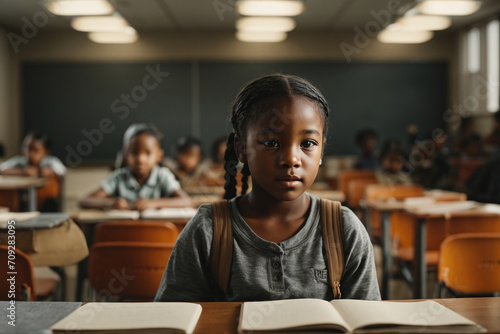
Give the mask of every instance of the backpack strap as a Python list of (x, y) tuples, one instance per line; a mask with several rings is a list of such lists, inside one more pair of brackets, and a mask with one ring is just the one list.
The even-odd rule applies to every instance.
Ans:
[(342, 221), (341, 202), (333, 201), (321, 198), (321, 218), (323, 241), (326, 252), (328, 273), (333, 292), (334, 299), (341, 299), (340, 282), (344, 268), (344, 260), (342, 236), (343, 234)]
[(233, 240), (231, 216), (228, 202), (225, 200), (212, 203), (213, 225), (213, 235), (211, 255), (211, 262), (212, 274), (222, 291), (227, 295), (227, 292), (232, 261), (233, 245)]

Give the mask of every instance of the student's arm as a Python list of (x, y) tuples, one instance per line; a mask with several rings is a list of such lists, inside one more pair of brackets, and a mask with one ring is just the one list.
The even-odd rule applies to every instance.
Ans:
[(193, 205), (190, 196), (182, 189), (178, 189), (172, 193), (172, 197), (163, 198), (155, 199), (145, 199), (145, 198), (137, 200), (133, 205), (133, 209), (141, 211), (148, 209), (157, 209), (167, 207), (190, 207)]
[(344, 237), (343, 242), (344, 256), (345, 266), (340, 285), (342, 295), (342, 299), (354, 299), (377, 300), (381, 299), (377, 278), (372, 244), (365, 228), (355, 214), (350, 209), (343, 207), (342, 213)]
[(116, 198), (110, 197), (102, 188), (98, 189), (98, 190), (79, 201), (80, 207), (85, 208), (111, 209), (118, 209), (123, 210), (130, 209), (128, 202), (123, 198), (119, 198), (121, 197)]
[(196, 214), (181, 232), (176, 242), (172, 253), (169, 258), (167, 266), (156, 295), (153, 301), (162, 302), (198, 302), (215, 301), (215, 297), (217, 289), (211, 274), (210, 258), (212, 239), (212, 213), (209, 205), (202, 205)]

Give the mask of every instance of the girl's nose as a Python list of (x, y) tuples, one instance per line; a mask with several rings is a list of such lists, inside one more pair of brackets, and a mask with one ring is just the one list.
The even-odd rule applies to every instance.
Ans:
[(302, 163), (301, 162), (300, 155), (297, 149), (293, 148), (283, 148), (283, 149), (280, 160), (280, 166), (290, 168), (297, 168), (301, 167)]

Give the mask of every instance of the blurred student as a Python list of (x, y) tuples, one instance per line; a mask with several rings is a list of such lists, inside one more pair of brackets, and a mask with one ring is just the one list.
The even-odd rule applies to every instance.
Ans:
[(213, 142), (211, 150), (211, 161), (209, 162), (209, 166), (205, 173), (205, 181), (206, 185), (213, 186), (223, 186), (225, 182), (224, 175), (225, 175), (224, 162), (225, 164), (224, 157), (227, 145), (227, 137), (225, 136), (217, 139)]
[(61, 184), (67, 171), (65, 167), (57, 157), (50, 155), (52, 144), (50, 137), (46, 133), (39, 131), (32, 131), (27, 134), (22, 143), (21, 150), (22, 154), (11, 158), (0, 164), (0, 174), (7, 175), (16, 175), (44, 177), (48, 179), (46, 185), (38, 189), (38, 210), (46, 212), (60, 210), (60, 204)]
[(381, 165), (381, 169), (375, 172), (375, 176), (378, 182), (382, 184), (392, 185), (397, 184), (413, 184), (409, 174), (403, 171), (404, 163), (406, 157), (406, 153), (402, 144), (401, 141), (394, 139), (388, 139), (383, 144), (381, 150), (379, 159)]
[(183, 189), (189, 190), (188, 189), (193, 187), (204, 186), (204, 181), (205, 173), (207, 169), (207, 165), (202, 162), (204, 156), (200, 141), (198, 139), (191, 136), (184, 136), (179, 139), (173, 150), (172, 155), (173, 159), (169, 158), (165, 159), (165, 165), (173, 172)]
[(181, 187), (169, 169), (158, 165), (163, 157), (163, 151), (161, 147), (162, 134), (154, 125), (150, 124), (136, 126), (124, 136), (128, 141), (123, 148), (123, 154), (127, 165), (112, 172), (106, 179), (101, 182), (101, 187), (96, 191), (80, 201), (80, 205), (85, 208), (120, 209), (133, 209), (137, 210), (156, 209), (166, 207), (184, 207), (191, 206), (191, 199)]
[(455, 155), (462, 157), (470, 157), (479, 156), (483, 155), (483, 146), (484, 144), (482, 138), (475, 132), (474, 127), (473, 119), (470, 117), (465, 117), (461, 119), (459, 131), (453, 143), (453, 148)]
[(365, 128), (358, 131), (355, 138), (357, 145), (361, 151), (357, 161), (354, 166), (354, 168), (359, 169), (364, 169), (375, 170), (379, 168), (379, 163), (374, 153), (377, 145), (378, 135), (375, 130), (369, 128)]
[[(415, 168), (414, 180), (426, 188), (446, 189), (450, 189), (450, 184), (451, 167), (449, 161), (450, 156), (448, 146), (446, 148), (447, 136), (443, 131), (439, 133), (431, 134), (428, 139), (420, 144), (415, 146), (413, 150), (418, 150), (418, 154), (423, 158)], [(431, 145), (426, 145), (425, 143), (429, 143)]]
[(500, 111), (497, 111), (494, 115), (494, 124), (492, 133), (486, 137), (486, 143), (493, 146), (494, 147), (500, 147)]

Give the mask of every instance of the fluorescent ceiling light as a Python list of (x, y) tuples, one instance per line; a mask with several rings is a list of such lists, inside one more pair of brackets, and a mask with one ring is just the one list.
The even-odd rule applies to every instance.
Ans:
[(237, 2), (237, 10), (239, 14), (249, 16), (296, 16), (301, 14), (304, 10), (304, 5), (303, 1), (281, 0), (247, 0), (243, 1), (241, 0)]
[(287, 38), (287, 32), (257, 32), (241, 31), (237, 31), (236, 36), (238, 40), (246, 42), (281, 42)]
[(128, 27), (121, 31), (109, 31), (89, 32), (88, 36), (90, 40), (96, 43), (109, 44), (120, 44), (133, 43), (137, 41), (138, 37), (137, 32), (132, 27)]
[(429, 0), (419, 3), (416, 7), (422, 14), (435, 15), (445, 15), (456, 16), (469, 15), (475, 12), (479, 9), (481, 5), (481, 1), (469, 0)]
[(111, 14), (114, 10), (113, 6), (107, 1), (103, 0), (51, 0), (46, 2), (46, 6), (49, 11), (57, 15), (68, 16), (91, 15), (106, 15)]
[(287, 32), (293, 30), (296, 26), (296, 22), (292, 18), (286, 17), (245, 17), (237, 20), (236, 25), (237, 30), (242, 31), (251, 31), (258, 32), (256, 31), (269, 32)]
[(80, 31), (88, 32), (95, 31), (111, 31), (122, 30), (128, 26), (128, 22), (123, 18), (119, 16), (87, 16), (85, 17), (80, 17), (76, 18), (71, 21), (71, 25), (75, 30)]
[(382, 31), (377, 35), (377, 39), (381, 42), (386, 43), (411, 44), (423, 43), (433, 38), (434, 33), (431, 31), (415, 31), (400, 29), (392, 25)]
[(451, 26), (451, 19), (445, 16), (416, 15), (412, 16), (406, 16), (399, 18), (396, 22), (401, 29), (410, 30), (443, 30)]

